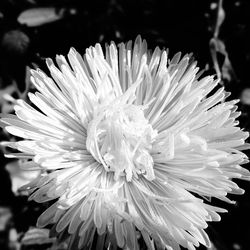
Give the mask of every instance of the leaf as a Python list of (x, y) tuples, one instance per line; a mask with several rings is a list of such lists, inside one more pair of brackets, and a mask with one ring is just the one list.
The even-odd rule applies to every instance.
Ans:
[(12, 98), (13, 99), (11, 95), (15, 93), (16, 92), (16, 88), (13, 83), (12, 85), (8, 86), (2, 90), (0, 90), (0, 108), (1, 113), (6, 113), (4, 114), (11, 113), (14, 109), (14, 103), (12, 102)]
[[(223, 0), (218, 0), (218, 4), (212, 3), (211, 6), (217, 6), (217, 13), (216, 20), (214, 28), (213, 37), (211, 38), (209, 43), (211, 55), (213, 62), (214, 68), (216, 72), (217, 76), (221, 81), (220, 82), (221, 85), (224, 85), (224, 80), (226, 80), (229, 82), (233, 80), (238, 80), (231, 63), (225, 44), (219, 37), (221, 27), (225, 19), (226, 13), (225, 15), (225, 11), (223, 8)], [(221, 54), (224, 58), (222, 65), (219, 64), (219, 60), (218, 59)]]
[(250, 88), (246, 88), (242, 91), (241, 95), (240, 100), (241, 98), (241, 102), (245, 105), (250, 105)]
[(39, 8), (34, 8), (28, 9), (24, 11), (19, 15), (17, 19), (20, 24), (24, 24), (28, 26), (29, 27), (34, 27), (39, 26), (56, 21), (62, 18), (64, 13), (64, 10), (62, 9), (59, 11), (52, 7), (41, 7)]
[[(232, 66), (226, 47), (223, 41), (218, 38), (214, 37), (210, 40), (210, 49), (213, 62), (216, 73), (219, 79), (226, 80), (229, 82), (233, 80), (236, 80), (237, 82), (237, 77)], [(224, 56), (224, 60), (221, 67), (219, 64), (218, 59), (218, 53), (219, 53)]]
[(0, 232), (1, 232), (5, 230), (8, 223), (12, 217), (12, 214), (10, 208), (6, 207), (1, 207), (0, 205)]
[(49, 231), (48, 229), (30, 228), (25, 234), (21, 241), (22, 245), (39, 245), (53, 243), (55, 242), (55, 238), (49, 238)]
[(217, 8), (217, 18), (215, 26), (214, 34), (215, 35), (213, 36), (217, 38), (219, 34), (221, 26), (225, 19), (225, 12), (223, 8), (223, 0), (219, 0), (218, 3), (219, 1)]
[(14, 161), (7, 164), (5, 168), (9, 173), (11, 178), (12, 184), (12, 189), (13, 193), (18, 194), (18, 189), (24, 185), (29, 183), (30, 181), (34, 179), (40, 174), (40, 170), (25, 170), (21, 169), (20, 162), (21, 164), (21, 160), (17, 161)]

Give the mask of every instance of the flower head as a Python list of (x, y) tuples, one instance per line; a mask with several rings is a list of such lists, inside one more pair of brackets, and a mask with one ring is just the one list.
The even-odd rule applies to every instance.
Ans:
[(87, 49), (83, 58), (74, 49), (70, 50), (67, 59), (61, 55), (56, 57), (57, 66), (48, 58), (47, 63), (52, 79), (40, 70), (32, 71), (32, 80), (38, 91), (34, 94), (28, 94), (33, 107), (21, 100), (17, 101), (15, 108), (16, 115), (6, 115), (1, 119), (1, 123), (9, 133), (24, 138), (22, 141), (5, 143), (10, 147), (17, 149), (22, 153), (14, 153), (10, 156), (26, 159), (25, 169), (42, 169), (41, 175), (25, 187), (30, 193), (30, 199), (40, 202), (55, 201), (39, 218), (37, 223), (40, 228), (54, 223), (50, 233), (61, 239), (69, 238), (69, 250), (93, 245), (93, 238), (97, 236), (96, 250), (111, 243), (122, 248), (139, 249), (136, 232), (140, 232), (149, 249), (154, 249), (154, 244), (169, 249), (179, 249), (180, 245), (192, 250), (201, 243), (206, 246), (210, 245), (209, 239), (204, 230), (207, 226), (207, 222), (220, 220), (219, 213), (227, 211), (210, 204), (212, 197), (228, 202), (232, 202), (225, 196), (229, 193), (242, 194), (243, 190), (238, 187), (232, 178), (249, 179), (249, 171), (239, 166), (247, 161), (247, 156), (240, 151), (247, 147), (245, 140), (249, 135), (238, 127), (236, 105), (237, 101), (224, 101), (228, 95), (223, 88), (218, 88), (218, 81), (209, 76), (202, 78), (191, 55), (182, 56), (179, 52), (169, 61), (167, 51), (156, 48), (151, 54), (147, 49), (147, 44), (138, 37), (133, 46), (131, 41), (117, 46), (113, 43), (106, 47), (105, 55), (99, 43)]

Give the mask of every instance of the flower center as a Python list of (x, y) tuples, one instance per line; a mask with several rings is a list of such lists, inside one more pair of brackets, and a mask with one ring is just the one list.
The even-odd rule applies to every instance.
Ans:
[(94, 158), (103, 165), (106, 170), (114, 172), (114, 179), (116, 180), (121, 176), (126, 176), (127, 181), (131, 181), (134, 175), (137, 179), (139, 174), (144, 175), (149, 180), (155, 179), (153, 168), (153, 160), (150, 153), (152, 143), (157, 135), (157, 131), (153, 129), (144, 116), (143, 107), (131, 104), (119, 105), (113, 105), (115, 104), (99, 108), (94, 113), (94, 119), (88, 124), (87, 148)]

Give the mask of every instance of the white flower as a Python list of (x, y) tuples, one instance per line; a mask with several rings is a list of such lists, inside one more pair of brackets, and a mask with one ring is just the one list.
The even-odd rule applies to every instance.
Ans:
[[(39, 167), (44, 171), (38, 178), (25, 187), (31, 191), (30, 199), (40, 202), (56, 200), (38, 219), (38, 226), (43, 227), (49, 224), (54, 224), (51, 234), (61, 239), (69, 238), (69, 249), (87, 247), (96, 244), (96, 249), (102, 249), (103, 245), (113, 244), (125, 249), (139, 249), (136, 234), (139, 230), (149, 249), (154, 249), (154, 244), (171, 249), (180, 249), (180, 245), (189, 249), (193, 249), (200, 244), (210, 247), (209, 239), (204, 230), (207, 226), (207, 222), (220, 220), (218, 213), (227, 211), (211, 205), (210, 201), (212, 197), (228, 202), (227, 193), (242, 194), (243, 192), (232, 179), (237, 178), (249, 180), (249, 171), (239, 166), (247, 161), (247, 156), (239, 151), (247, 147), (244, 141), (249, 134), (240, 129), (236, 120), (239, 114), (235, 105), (237, 101), (224, 101), (228, 95), (211, 76), (201, 78), (196, 63), (189, 54), (182, 57), (179, 52), (169, 61), (167, 51), (156, 48), (152, 54), (147, 49), (147, 44), (138, 37), (133, 46), (131, 41), (124, 44), (106, 46), (105, 56), (99, 44), (86, 50), (83, 59), (74, 49), (70, 50), (67, 59), (62, 56), (56, 56), (57, 66), (48, 58), (47, 63), (53, 80), (40, 70), (32, 71), (32, 80), (39, 92), (29, 94), (30, 101), (37, 107), (32, 107), (20, 99), (15, 107), (16, 115), (4, 115), (1, 122), (8, 132), (25, 139), (18, 142), (9, 142), (7, 146), (18, 149), (21, 153), (13, 153), (12, 156), (27, 159), (26, 168), (31, 169)], [(97, 242), (93, 244), (94, 233), (98, 232)]]

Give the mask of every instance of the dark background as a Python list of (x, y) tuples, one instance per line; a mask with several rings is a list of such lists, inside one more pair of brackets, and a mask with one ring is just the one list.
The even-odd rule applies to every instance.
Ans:
[[(245, 130), (250, 131), (249, 117), (250, 93), (249, 73), (250, 69), (250, 0), (226, 0), (222, 1), (200, 0), (112, 0), (106, 1), (86, 0), (0, 0), (0, 107), (2, 113), (13, 113), (13, 103), (10, 97), (26, 99), (27, 90), (33, 91), (29, 81), (28, 67), (34, 68), (39, 67), (46, 71), (44, 59), (48, 57), (54, 58), (56, 54), (67, 54), (70, 47), (75, 47), (82, 55), (86, 48), (98, 42), (104, 45), (112, 40), (117, 43), (135, 39), (139, 33), (147, 41), (151, 50), (156, 46), (170, 49), (170, 56), (182, 50), (183, 54), (192, 52), (199, 63), (201, 69), (205, 69), (205, 74), (220, 74), (226, 90), (232, 92), (231, 99), (240, 98), (239, 109), (243, 112), (239, 122)], [(32, 236), (33, 241), (25, 244), (23, 240), (25, 234), (31, 226), (35, 226), (36, 219), (46, 205), (40, 205), (27, 201), (25, 194), (13, 193), (12, 183), (18, 178), (22, 183), (22, 174), (13, 169), (13, 160), (5, 159), (3, 155), (4, 147), (0, 152), (0, 249), (47, 249), (51, 248), (51, 243), (41, 240), (41, 235)], [(222, 221), (218, 223), (211, 223), (207, 231), (213, 243), (213, 249), (223, 250), (228, 249), (250, 249), (250, 183), (241, 181), (236, 182), (247, 191), (244, 196), (232, 197), (237, 201), (236, 205), (223, 204), (217, 201), (212, 202), (229, 209), (229, 213), (222, 215)], [(1, 130), (0, 135), (0, 140), (16, 140)], [(63, 246), (56, 247), (50, 249), (63, 249)], [(9, 163), (10, 167), (5, 166)]]

